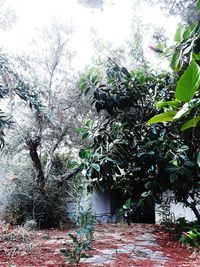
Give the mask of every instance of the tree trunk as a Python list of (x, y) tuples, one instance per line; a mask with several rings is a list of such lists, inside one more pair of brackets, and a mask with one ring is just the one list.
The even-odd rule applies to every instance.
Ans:
[(69, 127), (65, 126), (62, 131), (60, 135), (54, 145), (52, 145), (52, 147), (49, 153), (48, 154), (47, 161), (44, 171), (44, 179), (47, 179), (48, 175), (49, 176), (52, 166), (52, 162), (54, 157), (54, 153), (55, 151), (59, 146), (65, 136), (67, 132), (68, 128)]
[(31, 159), (32, 159), (33, 164), (35, 168), (36, 174), (35, 180), (38, 184), (41, 189), (44, 189), (45, 185), (45, 180), (43, 171), (41, 162), (38, 155), (37, 149), (40, 144), (40, 137), (36, 136), (38, 137), (32, 138), (28, 138), (26, 141), (26, 143), (29, 149)]

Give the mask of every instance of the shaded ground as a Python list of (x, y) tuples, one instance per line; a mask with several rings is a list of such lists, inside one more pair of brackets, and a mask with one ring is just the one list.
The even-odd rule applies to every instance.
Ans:
[[(92, 257), (81, 261), (80, 267), (94, 266), (111, 266), (116, 267), (121, 266), (125, 267), (128, 266), (159, 267), (163, 266), (170, 267), (175, 267), (179, 266), (186, 267), (200, 267), (200, 258), (192, 250), (182, 246), (177, 242), (167, 233), (158, 226), (141, 224), (134, 224), (130, 227), (123, 225), (96, 225), (95, 238), (93, 244)], [(0, 267), (59, 267), (70, 266), (66, 261), (64, 257), (60, 252), (60, 249), (68, 248), (70, 244), (66, 231), (55, 230), (35, 231), (28, 232), (22, 228), (16, 228), (0, 234)]]

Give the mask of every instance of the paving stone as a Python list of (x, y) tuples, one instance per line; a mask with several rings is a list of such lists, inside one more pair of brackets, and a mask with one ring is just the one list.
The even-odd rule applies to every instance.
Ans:
[(165, 255), (161, 252), (159, 251), (154, 251), (148, 248), (147, 248), (136, 246), (135, 251), (134, 249), (134, 254), (131, 255), (132, 260), (133, 259), (146, 260), (146, 259), (162, 261), (169, 261), (170, 259), (168, 257), (164, 256)]
[(128, 245), (124, 245), (120, 248), (117, 249), (117, 253), (129, 253), (133, 251), (135, 247), (136, 246), (131, 245), (133, 244), (129, 245), (128, 243)]
[(128, 254), (132, 252), (134, 248), (134, 246), (132, 245), (121, 245), (123, 246), (119, 246), (119, 248), (115, 249), (109, 249), (97, 250), (100, 252), (107, 255), (113, 255), (114, 257), (114, 254), (121, 253)]
[(62, 239), (51, 239), (46, 241), (45, 240), (45, 244), (67, 244), (71, 242), (70, 240)]
[(155, 247), (159, 245), (154, 241), (148, 240), (145, 241), (140, 241), (142, 242), (138, 241), (137, 244), (137, 245), (142, 246), (155, 246)]
[(112, 258), (113, 257), (107, 257), (103, 255), (104, 256), (100, 255), (94, 255), (93, 257), (86, 259), (82, 259), (82, 262), (85, 263), (89, 263), (91, 264), (101, 266), (98, 264), (111, 264), (113, 263)]
[(135, 238), (135, 240), (142, 241), (147, 241), (145, 240), (152, 241), (156, 241), (156, 238), (152, 235), (154, 234), (148, 233), (147, 233), (140, 235), (140, 236)]

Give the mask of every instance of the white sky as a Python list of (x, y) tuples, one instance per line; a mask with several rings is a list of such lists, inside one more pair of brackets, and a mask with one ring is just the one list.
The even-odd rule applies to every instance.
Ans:
[[(137, 7), (133, 7), (133, 0), (105, 0), (104, 9), (101, 10), (86, 8), (75, 0), (8, 0), (10, 7), (15, 10), (17, 17), (17, 21), (11, 30), (7, 32), (0, 32), (1, 41), (0, 45), (6, 48), (7, 50), (20, 53), (31, 48), (33, 39), (37, 36), (37, 29), (42, 28), (47, 25), (49, 25), (53, 17), (57, 18), (64, 24), (74, 23), (77, 31), (72, 42), (72, 48), (78, 52), (76, 60), (78, 64), (79, 68), (83, 68), (86, 64), (90, 63), (91, 57), (94, 52), (91, 41), (90, 30), (92, 26), (95, 29), (100, 37), (107, 41), (112, 41), (116, 46), (121, 45), (126, 42), (127, 39), (130, 39), (133, 16), (133, 12), (137, 9), (144, 24), (149, 25), (149, 24), (162, 26), (166, 28), (167, 35), (173, 37), (176, 28), (177, 20), (170, 18), (164, 18), (159, 8), (150, 8), (147, 4), (143, 4), (140, 9)], [(148, 38), (148, 35), (144, 41), (144, 45), (148, 48), (151, 32)], [(148, 50), (148, 54), (153, 52)]]

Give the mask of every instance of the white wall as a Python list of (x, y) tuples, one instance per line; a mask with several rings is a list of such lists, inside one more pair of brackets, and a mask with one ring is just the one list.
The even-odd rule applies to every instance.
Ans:
[[(170, 206), (170, 208), (171, 216), (173, 220), (177, 220), (178, 218), (183, 217), (188, 221), (195, 221), (196, 219), (196, 218), (193, 212), (190, 208), (186, 208), (183, 204), (179, 203), (175, 203), (171, 201)], [(160, 214), (159, 215), (160, 205), (156, 204), (155, 209), (155, 219), (156, 223), (160, 223), (162, 220), (162, 218)], [(171, 197), (172, 200), (173, 198), (173, 194), (169, 191), (163, 194), (163, 196), (164, 200), (167, 197)], [(200, 209), (200, 206), (199, 207)]]
[(108, 192), (104, 192), (99, 189), (95, 188), (93, 193), (92, 198), (93, 209), (96, 219), (105, 222), (107, 222), (111, 220), (111, 200), (110, 193)]

